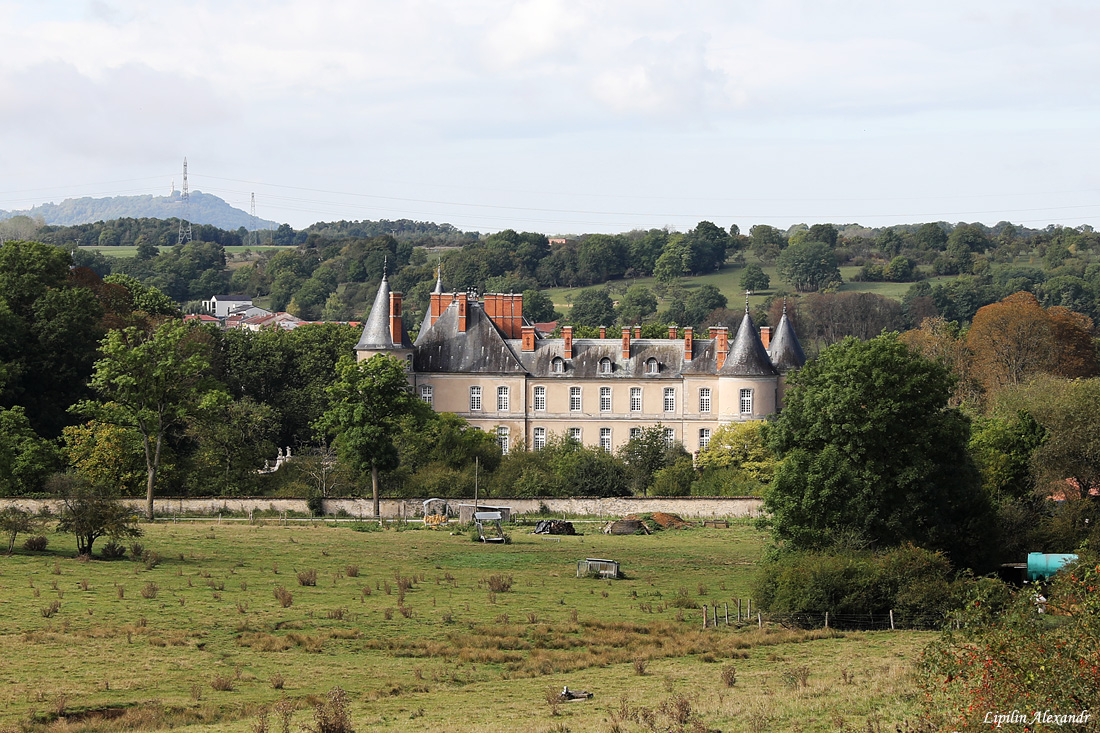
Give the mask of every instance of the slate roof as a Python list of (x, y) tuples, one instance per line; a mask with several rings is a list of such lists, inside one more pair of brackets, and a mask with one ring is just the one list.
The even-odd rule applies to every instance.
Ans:
[(450, 303), (433, 325), (420, 331), (415, 345), (414, 370), (420, 372), (522, 374), (526, 371), (500, 331), (476, 303), (467, 303), (467, 328), (465, 332), (459, 332), (458, 302)]
[[(649, 379), (679, 379), (683, 374), (714, 373), (715, 366), (713, 340), (696, 340), (693, 345), (694, 358), (691, 362), (684, 360), (683, 340), (645, 339), (631, 339), (631, 358), (623, 359), (621, 341), (617, 339), (574, 339), (573, 344), (573, 359), (564, 359), (564, 339), (536, 340), (534, 352), (522, 352), (520, 340), (509, 341), (519, 360), (531, 375), (550, 378)], [(552, 362), (558, 356), (565, 361), (565, 372), (553, 373)], [(605, 357), (611, 361), (612, 370), (610, 374), (600, 373), (600, 363)], [(647, 374), (647, 361), (654, 357), (658, 363), (658, 373)]]
[(770, 343), (768, 354), (771, 361), (779, 373), (783, 374), (800, 368), (805, 364), (806, 358), (792, 326), (784, 310), (783, 314)]
[(747, 309), (731, 346), (723, 367), (717, 372), (719, 376), (776, 376), (777, 372), (763, 346), (756, 328)]

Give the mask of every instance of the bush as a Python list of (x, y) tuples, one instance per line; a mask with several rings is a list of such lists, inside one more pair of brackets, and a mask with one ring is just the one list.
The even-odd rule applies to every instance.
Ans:
[(124, 557), (126, 553), (126, 548), (121, 544), (111, 540), (102, 545), (101, 550), (101, 556), (105, 559), (119, 559)]
[(39, 536), (28, 537), (23, 544), (24, 550), (35, 552), (40, 552), (45, 550), (48, 545), (48, 539), (44, 536)]
[[(821, 613), (828, 612), (838, 615), (894, 612), (911, 616), (943, 618), (961, 604), (972, 578), (953, 581), (951, 563), (941, 554), (910, 545), (875, 553), (866, 551), (824, 552), (787, 552), (765, 562), (755, 580), (754, 595), (763, 609), (780, 614)], [(981, 583), (990, 586), (989, 593), (995, 595), (994, 587), (1004, 585), (990, 579), (981, 579)]]
[(300, 586), (316, 586), (317, 576), (317, 572), (314, 568), (309, 570), (301, 571), (297, 572), (297, 580)]
[(324, 497), (318, 492), (314, 491), (309, 494), (307, 498), (307, 506), (313, 516), (324, 516)]

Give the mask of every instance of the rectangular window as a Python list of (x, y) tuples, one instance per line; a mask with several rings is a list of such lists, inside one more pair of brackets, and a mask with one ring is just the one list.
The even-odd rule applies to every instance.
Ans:
[(753, 389), (740, 389), (740, 414), (753, 414)]
[(611, 435), (611, 428), (605, 427), (600, 429), (599, 447), (607, 452), (611, 452), (612, 448)]
[(480, 386), (471, 386), (469, 393), (469, 408), (471, 412), (480, 411), (482, 407), (482, 390)]
[(581, 402), (581, 387), (570, 387), (569, 396), (569, 407), (570, 411), (577, 412), (581, 411), (582, 407)]
[(675, 388), (664, 388), (664, 412), (675, 412), (676, 408)]
[(671, 447), (676, 443), (675, 430), (672, 428), (664, 428), (664, 434), (665, 442), (667, 447)]
[(630, 411), (635, 412), (640, 412), (642, 409), (642, 389), (639, 387), (632, 387), (630, 390)]
[(711, 435), (710, 429), (706, 428), (699, 429), (699, 450), (704, 450), (708, 447)]
[(711, 410), (711, 392), (710, 388), (701, 388), (699, 391), (699, 411), (702, 413), (709, 413)]
[(600, 412), (610, 412), (612, 409), (612, 395), (610, 387), (600, 387)]
[(507, 454), (509, 451), (509, 428), (505, 426), (498, 426), (496, 430), (498, 444), (503, 454)]
[(501, 386), (497, 388), (497, 411), (509, 411), (509, 387), (505, 386)]
[(641, 428), (635, 427), (631, 427), (629, 433), (630, 439), (634, 439), (640, 437), (641, 433)]
[(423, 402), (425, 402), (429, 407), (433, 407), (433, 387), (429, 385), (422, 385), (420, 388), (420, 396)]
[(582, 442), (582, 429), (578, 427), (570, 427), (569, 430), (569, 435), (570, 439), (577, 441), (578, 443)]
[(533, 395), (534, 409), (537, 411), (546, 411), (546, 388), (543, 386), (535, 386)]
[(546, 446), (546, 429), (542, 427), (535, 427), (533, 431), (533, 448), (536, 450), (540, 450)]

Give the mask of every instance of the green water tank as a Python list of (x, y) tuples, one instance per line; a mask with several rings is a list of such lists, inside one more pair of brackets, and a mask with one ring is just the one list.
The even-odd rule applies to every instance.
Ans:
[(1027, 563), (1027, 577), (1029, 581), (1045, 580), (1057, 573), (1062, 567), (1078, 559), (1077, 554), (1051, 554), (1034, 552), (1028, 554)]

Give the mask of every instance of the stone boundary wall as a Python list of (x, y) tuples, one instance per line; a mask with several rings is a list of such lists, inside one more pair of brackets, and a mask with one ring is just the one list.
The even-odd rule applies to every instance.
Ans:
[[(693, 519), (714, 518), (755, 517), (762, 515), (762, 500), (757, 497), (675, 497), (663, 498), (641, 497), (574, 497), (570, 498), (499, 498), (479, 499), (479, 504), (511, 507), (513, 514), (535, 514), (543, 505), (553, 514), (617, 517), (629, 514), (663, 511)], [(295, 512), (308, 515), (309, 510), (305, 499), (267, 498), (159, 498), (154, 500), (155, 513), (161, 517), (188, 514), (248, 513), (254, 511)], [(422, 515), (422, 499), (381, 499), (380, 508), (383, 518), (416, 518)], [(324, 499), (325, 514), (332, 515), (342, 510), (354, 517), (371, 517), (373, 512), (371, 499)], [(13, 506), (34, 512), (48, 505), (55, 514), (60, 511), (61, 501), (51, 500), (10, 498), (0, 500), (0, 508)], [(145, 499), (121, 499), (139, 514), (144, 513)], [(456, 515), (458, 504), (473, 504), (472, 499), (446, 499)]]

